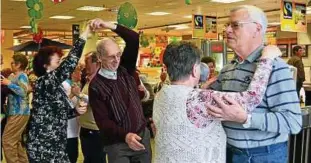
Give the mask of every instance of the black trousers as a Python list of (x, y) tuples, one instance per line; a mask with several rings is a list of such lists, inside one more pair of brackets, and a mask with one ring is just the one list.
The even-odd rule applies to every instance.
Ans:
[(80, 138), (82, 151), (84, 158), (84, 163), (106, 163), (106, 154), (104, 151), (104, 147), (103, 147), (100, 135), (100, 132), (96, 130), (92, 130), (81, 127), (80, 132)]
[(69, 159), (71, 163), (75, 163), (77, 162), (78, 154), (78, 138), (67, 138), (67, 145), (66, 149)]

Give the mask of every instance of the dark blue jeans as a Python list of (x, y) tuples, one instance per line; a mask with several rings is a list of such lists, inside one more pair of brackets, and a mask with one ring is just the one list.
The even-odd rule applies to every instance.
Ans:
[(287, 141), (283, 143), (280, 143), (262, 147), (243, 149), (238, 148), (228, 145), (227, 150), (227, 163), (287, 163), (288, 155)]

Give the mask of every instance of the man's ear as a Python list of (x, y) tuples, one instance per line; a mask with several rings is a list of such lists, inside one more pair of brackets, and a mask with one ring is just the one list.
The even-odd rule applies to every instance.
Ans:
[(192, 77), (194, 77), (195, 78), (198, 70), (197, 70), (196, 66), (197, 68), (197, 64), (194, 64), (192, 67), (192, 74), (191, 72)]
[(256, 24), (256, 32), (254, 33), (254, 37), (257, 37), (261, 35), (262, 33), (262, 25), (258, 24)]

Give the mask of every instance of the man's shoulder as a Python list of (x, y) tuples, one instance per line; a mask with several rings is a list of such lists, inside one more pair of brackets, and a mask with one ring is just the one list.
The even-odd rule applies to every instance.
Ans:
[(218, 74), (220, 74), (229, 70), (231, 70), (235, 68), (235, 64), (234, 63), (230, 63), (225, 65), (224, 66)]
[(273, 62), (273, 70), (275, 70), (281, 68), (289, 68), (289, 65), (281, 58), (276, 58)]

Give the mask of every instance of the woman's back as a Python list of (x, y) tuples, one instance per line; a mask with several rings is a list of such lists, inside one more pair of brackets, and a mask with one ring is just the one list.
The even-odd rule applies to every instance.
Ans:
[(155, 98), (154, 105), (153, 117), (157, 132), (155, 139), (155, 163), (205, 163), (225, 163), (226, 147), (226, 136), (220, 121), (212, 121), (212, 120), (205, 125), (195, 124), (192, 122), (199, 122), (190, 119), (196, 117), (192, 115), (193, 111), (203, 112), (201, 109), (191, 108), (191, 106), (195, 106), (196, 101), (192, 97), (197, 95), (193, 88), (180, 85), (165, 85)]

